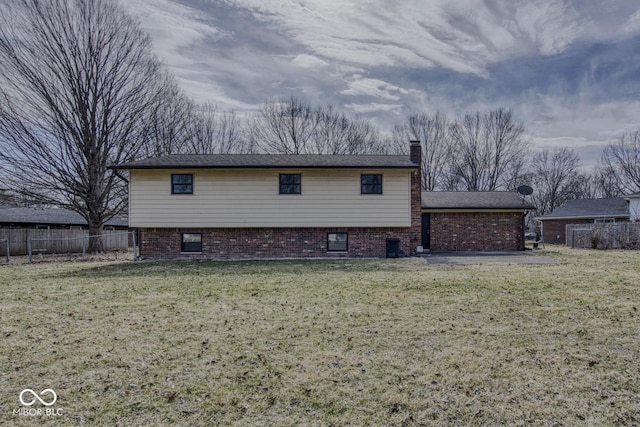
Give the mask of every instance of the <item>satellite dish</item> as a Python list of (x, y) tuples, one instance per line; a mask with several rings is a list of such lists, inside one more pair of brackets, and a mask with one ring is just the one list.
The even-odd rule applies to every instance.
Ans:
[(531, 195), (533, 192), (533, 188), (527, 185), (522, 185), (518, 187), (517, 186), (517, 191), (522, 195), (526, 195), (524, 196)]

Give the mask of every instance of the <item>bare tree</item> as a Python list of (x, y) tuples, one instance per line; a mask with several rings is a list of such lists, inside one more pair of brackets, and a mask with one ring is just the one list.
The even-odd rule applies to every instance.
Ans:
[(568, 200), (578, 198), (582, 196), (584, 177), (579, 173), (580, 159), (574, 150), (566, 148), (558, 148), (551, 150), (547, 149), (535, 154), (532, 159), (531, 170), (531, 185), (534, 190), (532, 201), (536, 208), (537, 215), (543, 215), (550, 212)]
[(510, 111), (503, 109), (498, 109), (485, 114), (466, 114), (463, 118), (456, 121), (450, 126), (451, 143), (450, 160), (452, 177), (447, 181), (468, 191), (491, 191), (501, 188), (505, 188), (513, 182), (518, 181), (512, 175), (520, 173), (518, 164), (523, 165), (522, 160), (526, 153), (526, 142), (523, 137), (524, 131), (524, 126), (514, 120)]
[(382, 153), (384, 149), (378, 130), (375, 126), (365, 119), (351, 117), (341, 112), (337, 112), (331, 105), (322, 107), (314, 107), (295, 98), (291, 97), (267, 101), (262, 107), (259, 114), (250, 125), (249, 137), (245, 145), (245, 151), (252, 151), (252, 147), (258, 147), (259, 151), (271, 153), (294, 154), (345, 154)]
[(191, 140), (187, 148), (189, 152), (201, 154), (220, 154), (241, 153), (249, 151), (244, 142), (244, 132), (241, 121), (234, 111), (226, 112), (219, 112), (216, 106), (210, 104), (206, 104), (195, 110), (191, 122)]
[(598, 172), (595, 168), (589, 172), (583, 173), (579, 173), (577, 179), (578, 182), (576, 186), (576, 198), (585, 198), (590, 199), (608, 197), (600, 184)]
[[(640, 190), (640, 130), (636, 130), (622, 136), (621, 138), (608, 144), (603, 151), (601, 158), (601, 164), (599, 167), (601, 175), (604, 179), (602, 183), (606, 186), (608, 192), (615, 196), (634, 193)], [(614, 182), (610, 182), (613, 177)]]
[(599, 197), (604, 198), (617, 197), (622, 195), (629, 194), (622, 190), (620, 184), (620, 178), (617, 172), (613, 166), (604, 164), (602, 160), (595, 165), (591, 174), (590, 178), (593, 188), (592, 190), (593, 198), (597, 198)]
[[(144, 144), (151, 117), (171, 81), (152, 52), (150, 38), (140, 28), (138, 22), (126, 14), (114, 0), (16, 0), (4, 3), (0, 13), (0, 135), (3, 147), (0, 158), (3, 165), (5, 185), (42, 202), (67, 208), (80, 213), (88, 223), (90, 234), (99, 235), (105, 221), (121, 212), (126, 203), (126, 192), (123, 184), (108, 165), (133, 159)], [(89, 251), (101, 250), (101, 239), (91, 239)]]
[(311, 106), (293, 97), (286, 99), (282, 98), (276, 101), (272, 100), (268, 101), (262, 106), (259, 116), (251, 126), (251, 137), (259, 146), (262, 151), (273, 153), (294, 154), (306, 153), (309, 148), (317, 127), (317, 116)]
[(424, 113), (411, 115), (402, 125), (394, 127), (393, 136), (393, 143), (400, 153), (407, 154), (408, 147), (407, 140), (420, 140), (423, 148), (422, 163), (422, 189), (429, 191), (447, 188), (446, 177), (448, 171), (447, 164), (449, 160), (450, 140), (448, 132), (449, 122), (445, 115), (439, 112), (434, 115)]
[(318, 107), (315, 111), (315, 119), (317, 124), (312, 139), (313, 143), (308, 152), (312, 152), (318, 154), (354, 154), (377, 153), (381, 151), (380, 137), (377, 128), (368, 121), (363, 119), (349, 117), (344, 113), (335, 111), (331, 105), (323, 107)]
[(157, 98), (158, 102), (153, 103), (149, 111), (150, 119), (146, 121), (144, 128), (145, 134), (142, 138), (146, 143), (141, 146), (140, 157), (152, 157), (185, 152), (193, 138), (191, 125), (194, 117), (194, 102), (186, 96), (176, 83), (167, 78), (167, 84)]

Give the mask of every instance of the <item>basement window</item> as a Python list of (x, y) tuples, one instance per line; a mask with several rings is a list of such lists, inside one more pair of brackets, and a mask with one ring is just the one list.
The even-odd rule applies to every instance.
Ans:
[(348, 249), (348, 233), (327, 233), (327, 252), (346, 252)]
[(202, 252), (202, 233), (183, 233), (182, 236), (181, 248), (181, 252), (186, 253), (197, 253)]

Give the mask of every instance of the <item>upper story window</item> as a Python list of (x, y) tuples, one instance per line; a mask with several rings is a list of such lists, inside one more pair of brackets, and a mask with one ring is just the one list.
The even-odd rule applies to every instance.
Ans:
[(193, 194), (193, 174), (171, 174), (171, 194)]
[(361, 194), (382, 194), (382, 174), (361, 174)]
[(279, 194), (301, 194), (301, 174), (279, 174)]

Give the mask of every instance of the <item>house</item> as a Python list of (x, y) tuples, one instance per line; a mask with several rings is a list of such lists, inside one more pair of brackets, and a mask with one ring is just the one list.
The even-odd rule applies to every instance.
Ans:
[[(9, 206), (0, 206), (0, 228), (8, 229), (27, 228), (44, 230), (49, 229), (75, 229), (79, 230), (88, 229), (87, 222), (81, 215), (76, 212), (64, 209), (58, 208), (21, 207)], [(105, 223), (104, 230), (128, 230), (128, 225), (126, 220), (118, 219), (111, 219)]]
[(437, 191), (435, 192), (422, 192), (422, 247), (433, 252), (452, 251), (524, 251), (524, 220), (528, 210), (534, 209), (534, 206), (524, 200), (523, 196), (515, 192), (500, 191), (484, 192), (480, 191), (476, 192)]
[(640, 221), (640, 192), (636, 192), (623, 198), (629, 203), (629, 221)]
[(140, 254), (147, 258), (212, 258), (216, 259), (306, 257), (376, 257), (414, 253), (421, 242), (421, 196), (420, 179), (421, 145), (415, 140), (410, 146), (410, 155), (170, 155), (115, 165), (112, 169), (128, 171), (129, 191), (129, 225), (140, 229)]
[[(605, 223), (627, 221), (630, 219), (629, 201), (621, 197), (614, 198), (588, 199), (569, 200), (561, 206), (555, 209), (551, 213), (535, 218), (541, 222), (542, 234), (543, 238), (546, 243), (555, 243), (566, 244), (566, 226), (569, 224), (582, 224)], [(629, 197), (635, 200), (635, 195)]]

